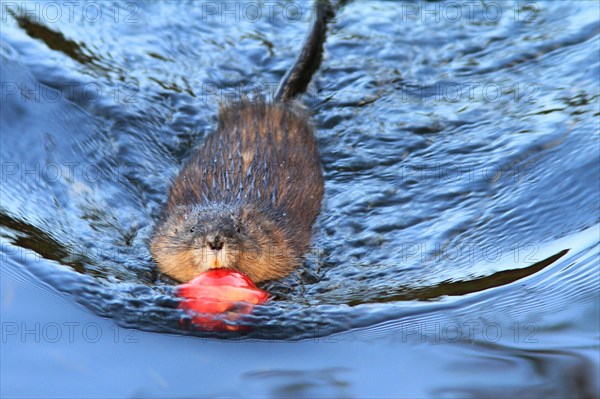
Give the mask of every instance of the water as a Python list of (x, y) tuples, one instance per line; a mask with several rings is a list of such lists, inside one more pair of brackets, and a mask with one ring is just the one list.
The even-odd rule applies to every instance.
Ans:
[[(207, 2), (82, 3), (75, 8), (55, 2), (30, 3), (28, 17), (19, 17), (20, 2), (4, 2), (2, 13), (2, 182), (0, 210), (2, 241), (2, 396), (16, 396), (271, 397), (424, 396), (449, 397), (598, 397), (599, 278), (598, 259), (600, 199), (598, 6), (594, 2), (400, 3), (370, 1), (348, 3), (338, 12), (327, 41), (324, 64), (303, 101), (313, 114), (325, 169), (326, 195), (304, 268), (285, 279), (264, 285), (276, 298), (243, 322), (252, 328), (231, 335), (182, 329), (170, 282), (156, 275), (147, 244), (171, 178), (213, 127), (219, 102), (246, 93), (272, 91), (296, 54), (309, 19), (309, 3), (292, 3), (258, 15), (250, 2), (228, 14), (221, 3)], [(39, 383), (31, 386), (31, 373)]]

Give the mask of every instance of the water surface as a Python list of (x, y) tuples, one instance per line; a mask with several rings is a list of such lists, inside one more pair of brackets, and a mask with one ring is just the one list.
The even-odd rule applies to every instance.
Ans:
[[(264, 285), (275, 297), (244, 322), (252, 328), (231, 335), (182, 329), (170, 282), (157, 274), (147, 244), (173, 175), (213, 129), (219, 102), (259, 91), (268, 97), (296, 54), (310, 18), (309, 3), (292, 3), (269, 14), (253, 14), (248, 4), (229, 15), (218, 2), (189, 2), (85, 3), (70, 10), (60, 3), (43, 3), (24, 15), (18, 3), (5, 3), (2, 10), (1, 221), (2, 245), (3, 396), (100, 396), (407, 396), (468, 397), (496, 396), (581, 397), (598, 396), (598, 258), (600, 193), (598, 7), (594, 2), (491, 3), (490, 7), (464, 5), (459, 16), (454, 3), (398, 3), (371, 1), (346, 3), (332, 24), (322, 67), (303, 102), (313, 114), (325, 170), (326, 194), (305, 266), (285, 279)], [(96, 343), (85, 334), (69, 340), (65, 323), (96, 323), (102, 337)], [(63, 334), (55, 343), (43, 329), (56, 322)], [(26, 384), (31, 365), (41, 385)], [(58, 4), (62, 16), (55, 18), (50, 4)], [(39, 324), (40, 336), (23, 333)], [(77, 377), (71, 388), (61, 382)], [(124, 342), (131, 333), (137, 342)]]

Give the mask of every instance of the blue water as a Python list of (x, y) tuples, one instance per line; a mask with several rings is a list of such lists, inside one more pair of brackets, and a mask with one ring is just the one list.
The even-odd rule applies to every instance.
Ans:
[(310, 18), (310, 3), (291, 3), (258, 15), (251, 2), (239, 3), (236, 10), (217, 2), (83, 3), (73, 8), (57, 2), (2, 3), (0, 153), (2, 168), (0, 199), (2, 333), (1, 396), (9, 397), (599, 397), (599, 247), (600, 237), (599, 56), (600, 8), (595, 2), (552, 2), (442, 3), (357, 1), (341, 6), (331, 24), (322, 67), (302, 101), (313, 115), (325, 170), (326, 194), (305, 266), (285, 279), (263, 285), (276, 297), (243, 322), (251, 328), (231, 335), (182, 329), (170, 283), (156, 274), (147, 243), (172, 177), (213, 128), (219, 102), (258, 90), (268, 96), (294, 58)]

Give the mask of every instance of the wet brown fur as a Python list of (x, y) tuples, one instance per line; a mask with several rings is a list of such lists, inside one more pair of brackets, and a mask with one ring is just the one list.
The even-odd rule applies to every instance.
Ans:
[(307, 113), (292, 100), (304, 91), (321, 62), (328, 20), (334, 15), (328, 0), (316, 0), (313, 22), (296, 61), (282, 80), (272, 103), (261, 100), (251, 101), (247, 99), (220, 106), (217, 129), (191, 158), (172, 184), (164, 215), (155, 230), (151, 242), (151, 251), (161, 271), (178, 281), (187, 281), (209, 268), (224, 267), (236, 269), (246, 274), (255, 282), (283, 277), (299, 266), (309, 246), (312, 226), (319, 212), (324, 190), (322, 171), (316, 140)]
[[(187, 281), (202, 272), (207, 267), (226, 267), (240, 270), (256, 282), (286, 276), (299, 265), (310, 243), (312, 225), (319, 212), (324, 189), (322, 170), (316, 140), (306, 112), (298, 105), (291, 102), (269, 103), (261, 100), (253, 101), (245, 99), (239, 102), (223, 105), (219, 112), (217, 129), (194, 155), (173, 182), (163, 218), (156, 228), (151, 244), (151, 251), (161, 271), (178, 281)], [(225, 241), (220, 260), (217, 255), (208, 261), (204, 257), (213, 255), (206, 249), (206, 237), (216, 231)]]

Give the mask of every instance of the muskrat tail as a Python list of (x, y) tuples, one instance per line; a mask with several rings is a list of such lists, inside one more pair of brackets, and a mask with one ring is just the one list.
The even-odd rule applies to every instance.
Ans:
[(305, 91), (313, 75), (319, 67), (322, 59), (323, 47), (326, 38), (327, 22), (335, 15), (332, 7), (328, 0), (316, 0), (314, 9), (313, 24), (305, 40), (301, 51), (295, 62), (285, 75), (279, 85), (274, 97), (274, 102), (285, 102), (294, 98)]

